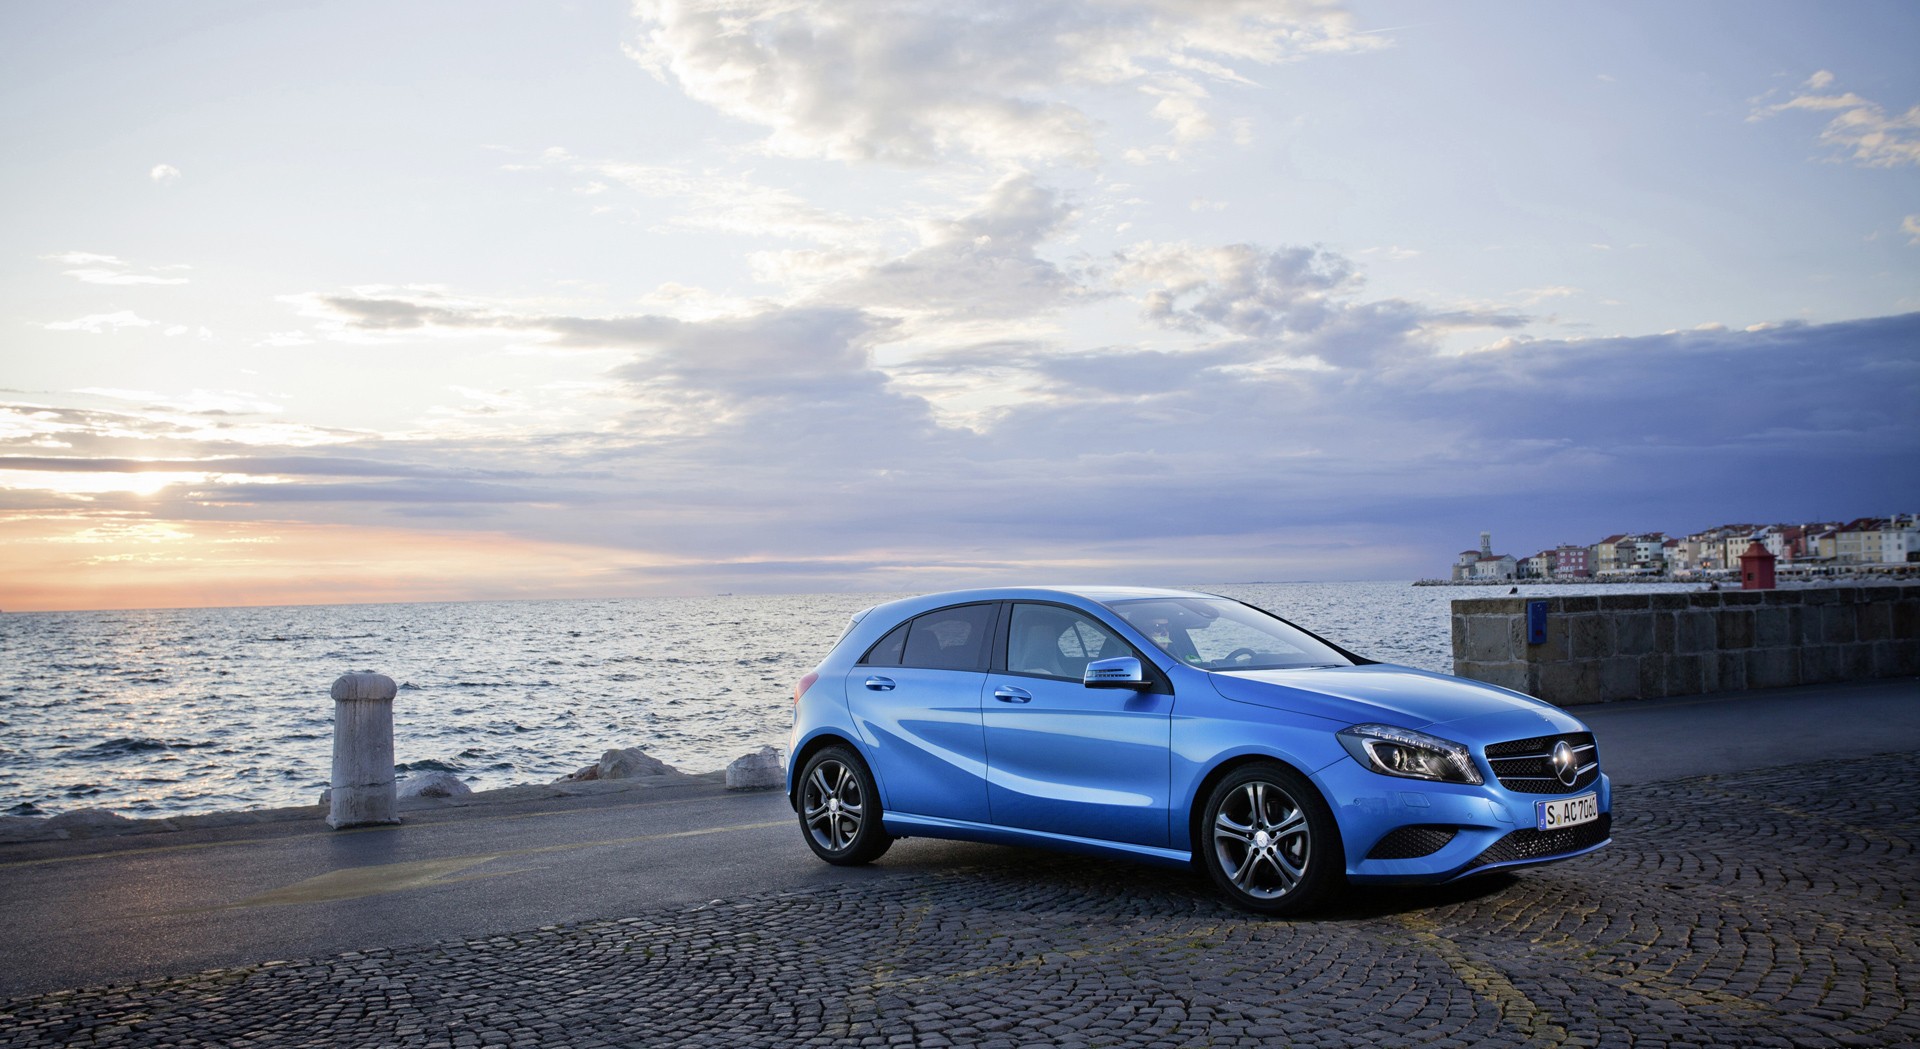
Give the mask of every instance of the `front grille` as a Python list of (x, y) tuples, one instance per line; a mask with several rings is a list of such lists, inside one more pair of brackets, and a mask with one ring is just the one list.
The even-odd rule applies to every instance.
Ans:
[(1503, 837), (1469, 864), (1469, 868), (1519, 861), (1543, 859), (1588, 848), (1605, 842), (1610, 836), (1611, 813), (1602, 813), (1597, 821), (1570, 828), (1548, 831), (1529, 829), (1517, 830)]
[[(1516, 793), (1539, 794), (1560, 794), (1580, 790), (1593, 784), (1599, 777), (1597, 750), (1592, 734), (1583, 732), (1529, 738), (1488, 745), (1484, 752), (1493, 772), (1503, 787)], [(1571, 784), (1562, 783), (1552, 769), (1551, 756), (1555, 744), (1564, 739), (1574, 750), (1578, 774)]]
[(1384, 836), (1367, 855), (1368, 859), (1387, 860), (1421, 858), (1437, 852), (1453, 840), (1457, 833), (1456, 827), (1436, 825), (1411, 825), (1398, 828)]

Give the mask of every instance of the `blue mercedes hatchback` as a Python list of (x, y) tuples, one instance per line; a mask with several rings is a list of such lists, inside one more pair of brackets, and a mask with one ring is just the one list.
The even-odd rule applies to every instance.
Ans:
[(1489, 685), (1367, 660), (1253, 606), (1203, 593), (1135, 588), (1008, 588), (950, 592), (890, 602), (858, 613), (828, 657), (795, 687), (787, 789), (809, 847), (829, 864), (864, 864), (882, 855), (896, 838), (916, 835), (1046, 847), (1203, 868), (1230, 900), (1257, 913), (1290, 914), (1324, 900), (1346, 882), (1431, 883), (1580, 856), (1610, 842), (1610, 783), (1599, 767), (1594, 737), (1580, 721), (1540, 700)]

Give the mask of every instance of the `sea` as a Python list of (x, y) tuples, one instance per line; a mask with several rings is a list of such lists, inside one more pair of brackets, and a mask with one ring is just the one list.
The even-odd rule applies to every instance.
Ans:
[[(853, 613), (900, 594), (816, 594), (27, 613), (0, 614), (0, 815), (46, 816), (89, 807), (140, 819), (316, 803), (330, 776), (334, 679), (347, 672), (378, 671), (400, 683), (394, 710), (397, 773), (447, 770), (478, 790), (554, 780), (594, 762), (605, 749), (636, 747), (686, 772), (711, 772), (767, 744), (783, 751), (791, 721), (791, 690), (829, 650)], [(1450, 672), (1450, 601), (1506, 594), (1503, 589), (1382, 582), (1297, 582), (1192, 586), (1261, 606), (1370, 659)], [(1603, 593), (1698, 589), (1698, 584), (1609, 584), (1590, 588)], [(1569, 596), (1587, 588), (1522, 585), (1521, 595)]]

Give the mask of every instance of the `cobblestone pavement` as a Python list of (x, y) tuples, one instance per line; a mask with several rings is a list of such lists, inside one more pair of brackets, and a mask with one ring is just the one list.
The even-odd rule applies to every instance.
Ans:
[(0, 1003), (0, 1046), (1000, 1046), (1920, 1046), (1920, 961), (1913, 905), (1920, 892), (1920, 753), (1655, 784), (1616, 792), (1615, 845), (1581, 861), (1436, 889), (1355, 891), (1336, 911), (1297, 921), (1264, 921), (1227, 909), (1191, 874), (982, 846), (977, 861), (923, 875), (851, 881), (830, 890), (745, 897), (715, 904), (453, 942), (231, 969), (132, 985), (56, 993)]

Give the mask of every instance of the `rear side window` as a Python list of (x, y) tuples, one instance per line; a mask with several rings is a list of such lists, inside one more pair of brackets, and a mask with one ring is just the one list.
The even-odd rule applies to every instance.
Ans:
[(903, 655), (906, 636), (911, 625), (911, 621), (900, 625), (886, 635), (871, 649), (862, 661), (864, 664), (876, 666), (899, 666)]
[(990, 635), (996, 612), (995, 604), (988, 603), (953, 607), (924, 614), (891, 631), (869, 651), (864, 663), (873, 666), (902, 666), (936, 669), (976, 670), (985, 669)]

